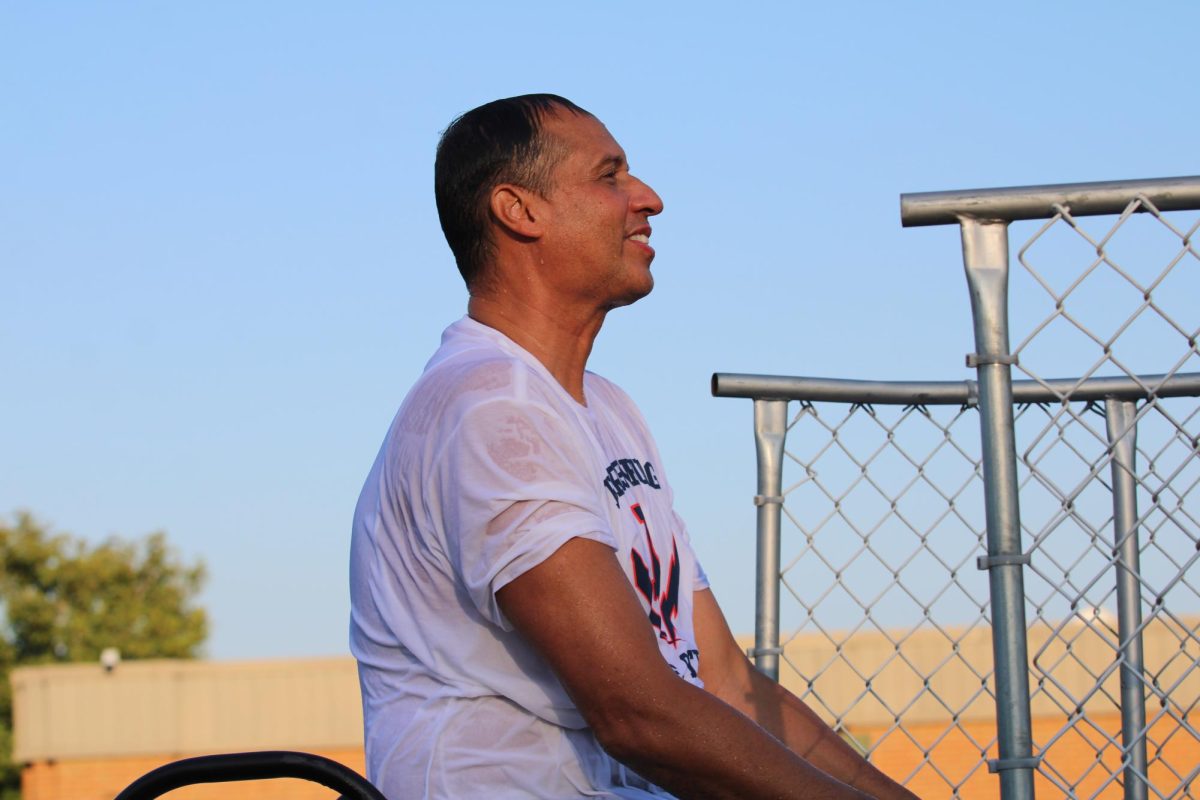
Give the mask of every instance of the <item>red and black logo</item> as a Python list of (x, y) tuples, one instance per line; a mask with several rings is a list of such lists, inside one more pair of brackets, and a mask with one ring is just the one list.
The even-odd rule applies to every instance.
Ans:
[(651, 537), (645, 515), (639, 504), (632, 504), (631, 510), (644, 532), (648, 550), (648, 560), (635, 548), (631, 549), (631, 561), (635, 586), (649, 604), (648, 618), (661, 639), (674, 646), (679, 642), (674, 624), (679, 612), (679, 589), (680, 569), (677, 545), (672, 536), (672, 551), (664, 586), (660, 560)]

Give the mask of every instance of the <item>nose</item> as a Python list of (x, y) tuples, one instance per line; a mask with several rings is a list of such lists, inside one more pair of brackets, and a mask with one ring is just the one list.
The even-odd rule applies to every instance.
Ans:
[(662, 213), (664, 206), (663, 202), (657, 193), (647, 184), (639, 178), (631, 176), (636, 185), (631, 195), (631, 204), (636, 213), (642, 213), (649, 217)]

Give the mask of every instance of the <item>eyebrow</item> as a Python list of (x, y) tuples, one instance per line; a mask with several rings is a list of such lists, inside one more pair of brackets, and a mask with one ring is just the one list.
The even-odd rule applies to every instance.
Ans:
[(620, 168), (626, 166), (626, 160), (622, 155), (610, 154), (600, 159), (597, 163), (594, 168), (596, 172), (601, 172), (610, 167)]

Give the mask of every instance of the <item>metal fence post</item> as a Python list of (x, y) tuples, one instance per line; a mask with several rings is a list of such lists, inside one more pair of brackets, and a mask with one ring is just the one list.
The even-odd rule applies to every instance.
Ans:
[(1008, 281), (1007, 222), (960, 218), (964, 264), (968, 280), (974, 324), (976, 352), (967, 356), (967, 365), (977, 369), (979, 397), (988, 554), (978, 560), (980, 568), (989, 570), (997, 714), (998, 758), (989, 762), (989, 771), (1000, 773), (1002, 800), (1033, 800), (1033, 771), (1038, 762), (1033, 756), (1022, 565), (1029, 561), (1022, 551), (1019, 519), (1011, 372), (1014, 361), (1009, 352), (1007, 301)]
[[(1200, 583), (1188, 580), (1200, 565), (1193, 509), (1183, 507), (1197, 491), (1196, 423), (1200, 423), (1200, 372), (1022, 380), (1010, 382), (1018, 436), (1024, 440), (1043, 414), (1049, 423), (1017, 465), (1029, 468), (1031, 481), (1053, 486), (1048, 470), (1063, 471), (1072, 489), (1023, 498), (1025, 546), (1039, 558), (1019, 574), (1030, 594), (1024, 606), (1035, 628), (1022, 641), (1029, 659), (993, 641), (979, 644), (975, 634), (988, 626), (989, 584), (1000, 567), (983, 574), (966, 569), (988, 527), (977, 494), (981, 464), (974, 419), (980, 398), (978, 381), (875, 381), (720, 373), (712, 377), (713, 396), (756, 400), (760, 537), (758, 638), (746, 650), (845, 731), (849, 726), (889, 765), (896, 753), (909, 752), (911, 771), (892, 775), (922, 797), (972, 798), (995, 794), (995, 783), (978, 760), (963, 760), (961, 746), (990, 749), (974, 725), (992, 679), (988, 659), (998, 652), (998, 697), (1023, 699), (1025, 688), (1011, 689), (1013, 675), (1037, 684), (1039, 760), (1032, 777), (1043, 794), (1092, 800), (1119, 796), (1118, 786), (1153, 780), (1153, 797), (1183, 797), (1196, 782), (1196, 653), (1200, 624), (1187, 610), (1200, 596)], [(1142, 621), (1128, 620), (1120, 636), (1077, 612), (1111, 602), (1113, 565), (1143, 583)], [(1145, 735), (1146, 762), (1129, 743), (1115, 760), (1118, 697), (1110, 682), (1124, 664), (1140, 677), (1152, 738), (1142, 717), (1124, 717), (1125, 730)], [(1108, 437), (1091, 426), (1075, 437), (1066, 425), (1083, 423), (1086, 410), (1102, 402), (1121, 404), (1107, 414), (1113, 428)], [(774, 611), (801, 611), (795, 633), (781, 631), (798, 659), (791, 662), (778, 647), (781, 622)], [(1114, 512), (1112, 491), (1134, 476), (1141, 514), (1130, 501)], [(1013, 716), (1002, 702), (1004, 771), (1011, 776)], [(799, 536), (799, 554), (778, 564), (778, 533)], [(891, 515), (856, 525), (853, 515), (880, 502), (891, 503)], [(991, 546), (987, 565), (1020, 559), (1019, 548)], [(938, 560), (945, 573), (905, 569), (925, 554)], [(1174, 585), (1183, 607), (1168, 615), (1162, 600)], [(1011, 614), (997, 617), (994, 626), (1020, 632)], [(845, 633), (847, 611), (865, 623)], [(1103, 547), (1116, 518), (1116, 549)], [(1069, 463), (1045, 458), (1061, 445)], [(1064, 519), (1079, 526), (1055, 540)], [(877, 562), (894, 569), (891, 579), (878, 573)], [(800, 416), (791, 415), (788, 400), (802, 404)], [(1080, 757), (1080, 746), (1096, 748), (1094, 757)], [(1138, 606), (1117, 596), (1122, 612)], [(905, 597), (926, 605), (914, 614)], [(1052, 596), (1034, 600), (1043, 583)], [(1124, 708), (1143, 707), (1137, 694)], [(779, 477), (782, 460), (792, 476)]]
[(756, 667), (777, 682), (779, 675), (780, 579), (780, 552), (783, 456), (787, 429), (787, 400), (754, 399), (754, 423), (757, 457), (757, 494), (754, 499), (757, 510), (757, 556), (755, 646), (752, 653)]
[(1140, 546), (1137, 521), (1138, 517), (1136, 490), (1136, 407), (1133, 401), (1110, 398), (1105, 401), (1107, 436), (1112, 451), (1111, 468), (1112, 479), (1114, 554), (1116, 558), (1118, 627), (1120, 644), (1120, 680), (1122, 728), (1122, 743), (1126, 756), (1124, 775), (1124, 797), (1128, 800), (1147, 800), (1147, 753), (1145, 735), (1145, 695), (1140, 578)]

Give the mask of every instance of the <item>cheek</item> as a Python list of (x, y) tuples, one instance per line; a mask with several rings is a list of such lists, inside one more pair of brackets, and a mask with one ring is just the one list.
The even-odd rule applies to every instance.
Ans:
[(613, 201), (603, 202), (577, 202), (570, 205), (561, 220), (561, 236), (584, 257), (590, 255), (604, 259), (620, 254), (625, 244), (624, 237), (626, 225), (625, 205)]
[(593, 207), (591, 208), (581, 208), (573, 218), (570, 227), (569, 235), (572, 240), (599, 253), (618, 248), (623, 244), (624, 234), (624, 218), (610, 213), (604, 213)]

